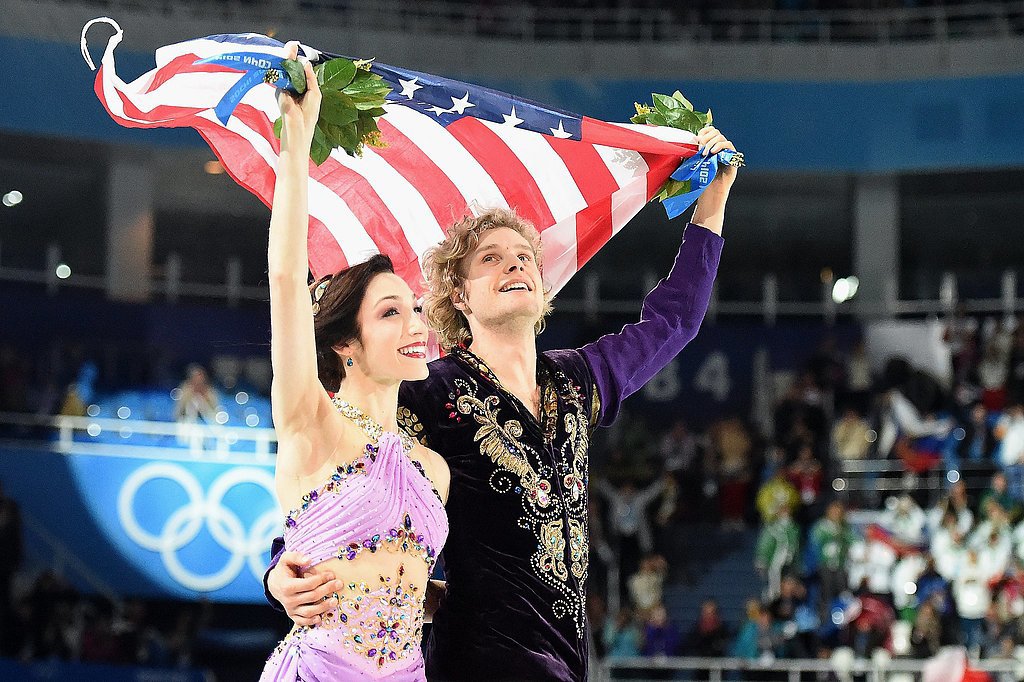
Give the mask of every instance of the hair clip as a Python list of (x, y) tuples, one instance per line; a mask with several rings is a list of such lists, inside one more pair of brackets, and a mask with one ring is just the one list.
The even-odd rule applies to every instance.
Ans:
[(327, 278), (318, 284), (313, 291), (313, 299), (312, 310), (314, 315), (318, 314), (320, 310), (319, 302), (331, 281), (333, 278)]

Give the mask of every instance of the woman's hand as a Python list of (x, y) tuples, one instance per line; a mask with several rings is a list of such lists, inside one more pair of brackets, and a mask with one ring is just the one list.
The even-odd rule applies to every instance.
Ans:
[[(289, 148), (295, 149), (300, 146), (308, 155), (319, 114), (322, 96), (317, 79), (309, 62), (303, 59), (307, 89), (301, 97), (297, 97), (289, 92), (282, 89), (278, 94), (278, 100), (282, 116), (282, 149)], [(297, 59), (298, 43), (293, 41), (287, 44), (288, 54), (287, 59)]]

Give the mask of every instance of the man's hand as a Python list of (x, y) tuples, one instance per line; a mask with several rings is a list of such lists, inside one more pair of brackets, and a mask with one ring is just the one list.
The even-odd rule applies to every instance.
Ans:
[[(701, 195), (697, 202), (691, 222), (709, 229), (717, 234), (721, 234), (724, 224), (724, 214), (729, 192), (736, 178), (738, 168), (725, 164), (719, 164), (715, 178)], [(716, 128), (709, 126), (698, 132), (697, 141), (700, 146), (702, 155), (709, 156), (724, 150), (735, 150), (735, 146)]]
[(321, 622), (321, 616), (337, 606), (337, 598), (332, 595), (343, 589), (343, 584), (330, 572), (305, 574), (310, 560), (297, 552), (285, 552), (268, 576), (267, 585), (271, 595), (281, 603), (287, 614), (296, 625), (303, 626), (315, 625)]
[(428, 580), (425, 595), (424, 612), (424, 622), (428, 623), (432, 622), (434, 614), (444, 600), (447, 594), (447, 582), (438, 580)]

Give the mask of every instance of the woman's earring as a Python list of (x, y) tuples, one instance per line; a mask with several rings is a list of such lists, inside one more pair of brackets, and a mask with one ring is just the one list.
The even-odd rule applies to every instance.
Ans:
[(355, 364), (352, 358), (347, 358), (345, 362), (346, 366), (351, 367)]

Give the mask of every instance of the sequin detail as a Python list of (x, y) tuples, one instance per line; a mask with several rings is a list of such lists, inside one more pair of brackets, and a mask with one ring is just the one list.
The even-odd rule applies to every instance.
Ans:
[(300, 506), (292, 510), (287, 514), (285, 523), (286, 528), (294, 528), (297, 524), (297, 518), (314, 502), (324, 495), (332, 492), (339, 488), (342, 482), (353, 476), (367, 473), (367, 462), (372, 463), (376, 458), (378, 450), (377, 445), (367, 444), (363, 455), (356, 460), (347, 464), (338, 466), (325, 484), (311, 491), (302, 497)]
[(400, 578), (394, 581), (389, 577), (380, 576), (380, 585), (373, 590), (364, 582), (348, 584), (346, 593), (339, 593), (339, 607), (337, 611), (337, 627), (346, 627), (347, 633), (343, 640), (343, 646), (357, 655), (370, 659), (381, 669), (390, 662), (403, 660), (411, 654), (419, 651), (424, 616), (423, 599), (420, 588), (408, 582), (403, 588)]
[(422, 635), (424, 612), (424, 600), (421, 589), (412, 583), (402, 584), (405, 566), (399, 566), (398, 578), (379, 575), (379, 586), (373, 589), (365, 582), (349, 582), (343, 590), (334, 594), (338, 601), (338, 607), (324, 615), (321, 624), (313, 626), (295, 626), (276, 648), (269, 659), (277, 657), (292, 645), (297, 644), (314, 629), (333, 630), (339, 634), (341, 647), (357, 656), (368, 659), (380, 669), (393, 662), (397, 663), (418, 652)]
[(392, 552), (403, 552), (420, 558), (427, 564), (428, 572), (432, 572), (436, 558), (435, 550), (426, 543), (423, 534), (416, 531), (410, 513), (405, 513), (400, 527), (390, 529), (382, 533), (377, 533), (361, 542), (353, 542), (339, 549), (336, 554), (337, 558), (350, 561), (355, 559), (364, 551), (375, 553), (383, 548)]

